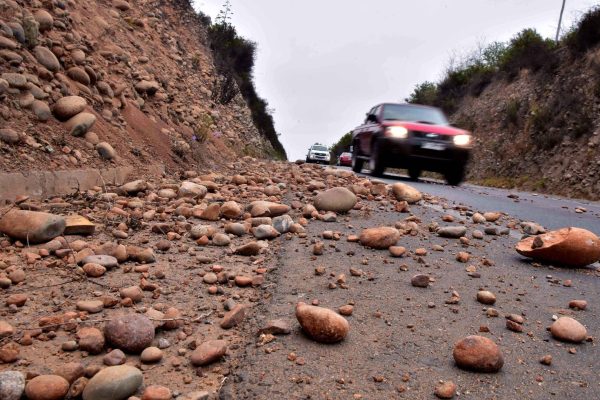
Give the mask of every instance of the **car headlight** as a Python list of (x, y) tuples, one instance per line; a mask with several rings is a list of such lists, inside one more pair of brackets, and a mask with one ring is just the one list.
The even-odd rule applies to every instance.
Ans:
[(458, 135), (454, 136), (453, 141), (455, 145), (460, 146), (466, 146), (470, 144), (471, 142), (471, 137), (470, 135), (462, 134), (463, 135)]
[(404, 139), (408, 137), (408, 129), (404, 127), (398, 126), (394, 126), (392, 127), (388, 127), (385, 132), (385, 135), (391, 137), (397, 138)]

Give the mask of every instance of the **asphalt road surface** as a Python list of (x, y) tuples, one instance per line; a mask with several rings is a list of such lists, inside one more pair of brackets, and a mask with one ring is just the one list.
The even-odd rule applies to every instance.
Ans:
[[(441, 197), (458, 204), (466, 205), (477, 210), (488, 211), (500, 211), (525, 221), (531, 221), (539, 223), (548, 229), (558, 229), (563, 227), (574, 226), (587, 229), (600, 236), (600, 202), (593, 202), (582, 200), (576, 200), (540, 194), (479, 186), (470, 184), (464, 184), (460, 186), (450, 186), (440, 181), (428, 179), (421, 179), (415, 182), (404, 176), (392, 174), (387, 174), (382, 178), (376, 178), (390, 184), (399, 181), (407, 183), (425, 193)], [(582, 207), (588, 211), (582, 213), (576, 213), (575, 208)], [(507, 197), (515, 194), (517, 198)], [(343, 169), (351, 169), (346, 167), (339, 167)]]
[[(535, 220), (549, 228), (572, 225), (587, 227), (599, 233), (599, 205), (467, 185), (458, 188), (423, 181), (410, 183), (424, 192), (448, 199), (450, 208), (443, 209), (425, 201), (411, 207), (411, 214), (399, 214), (384, 200), (364, 201), (360, 211), (354, 210), (334, 222), (310, 221), (305, 238), (281, 238), (277, 263), (270, 271), (261, 303), (246, 326), (248, 334), (255, 333), (270, 319), (285, 319), (292, 325), (292, 333), (262, 344), (256, 335), (255, 344), (244, 347), (245, 354), (225, 386), (226, 399), (435, 399), (433, 392), (438, 382), (450, 380), (458, 385), (457, 399), (489, 400), (511, 399), (597, 399), (600, 392), (597, 338), (600, 331), (597, 302), (600, 291), (598, 264), (591, 268), (559, 268), (526, 260), (514, 251), (515, 235), (489, 236), (479, 240), (472, 237), (473, 231), (492, 224), (474, 224), (468, 214), (451, 208), (459, 203), (469, 205), (469, 211), (502, 211), (508, 213), (497, 224), (504, 227), (515, 217), (526, 220)], [(341, 343), (326, 345), (311, 340), (302, 331), (292, 315), (297, 301), (313, 302), (336, 311), (342, 305), (353, 304), (355, 312), (349, 317), (350, 333)], [(504, 356), (504, 368), (497, 374), (478, 373), (462, 370), (454, 364), (452, 354), (454, 343), (469, 335), (481, 335), (496, 341)], [(418, 220), (418, 232), (403, 235), (398, 244), (407, 249), (405, 257), (393, 258), (386, 250), (373, 250), (345, 240), (349, 234), (358, 235), (365, 228), (387, 225), (406, 219)], [(565, 343), (552, 338), (547, 329), (558, 316), (571, 316), (586, 326), (590, 340), (579, 344)], [(470, 242), (462, 244), (456, 239), (443, 239), (429, 230), (430, 223), (445, 225), (465, 224)], [(487, 314), (488, 307), (476, 301), (476, 293), (483, 288), (497, 295), (498, 318)], [(512, 314), (521, 315), (525, 320), (520, 333), (507, 329), (505, 317)], [(427, 288), (412, 287), (411, 278), (417, 274), (429, 275), (431, 285)], [(568, 303), (574, 299), (586, 299), (589, 305), (586, 311), (569, 310)], [(341, 232), (341, 240), (323, 240), (325, 230)], [(313, 242), (325, 243), (324, 255), (313, 256)], [(469, 252), (470, 258), (466, 263), (458, 261), (457, 253)], [(444, 222), (442, 215), (456, 211), (454, 222)], [(552, 366), (540, 364), (540, 358), (552, 355)], [(574, 208), (584, 206), (588, 212), (575, 215)], [(382, 180), (392, 183), (402, 178), (387, 176)], [(506, 196), (511, 193), (519, 195), (519, 203)], [(426, 249), (426, 256), (417, 256), (417, 249)], [(450, 301), (453, 291), (459, 295), (459, 301)], [(295, 198), (289, 194), (286, 203)]]

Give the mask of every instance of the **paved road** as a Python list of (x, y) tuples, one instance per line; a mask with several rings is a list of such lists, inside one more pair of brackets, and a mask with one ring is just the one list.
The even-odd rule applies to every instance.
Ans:
[[(391, 184), (397, 181), (406, 181), (421, 191), (429, 194), (441, 197), (453, 202), (466, 205), (481, 211), (501, 211), (523, 220), (537, 222), (549, 229), (556, 229), (569, 226), (575, 226), (587, 229), (600, 235), (600, 202), (592, 202), (581, 200), (575, 200), (533, 193), (477, 186), (470, 184), (465, 184), (459, 187), (449, 186), (443, 183), (432, 180), (426, 180), (422, 179), (417, 182), (409, 181), (408, 177), (391, 174), (386, 174), (381, 180)], [(588, 211), (581, 214), (575, 212), (575, 207), (584, 207)], [(508, 198), (509, 194), (517, 195), (518, 199)]]
[[(600, 329), (597, 300), (600, 289), (597, 270), (558, 268), (547, 265), (534, 265), (514, 252), (515, 238), (508, 236), (487, 236), (463, 246), (458, 240), (440, 238), (428, 231), (429, 220), (444, 224), (441, 211), (425, 204), (411, 206), (411, 213), (421, 221), (418, 235), (403, 235), (398, 244), (407, 248), (407, 257), (392, 259), (387, 251), (369, 249), (345, 240), (325, 240), (324, 255), (313, 256), (312, 243), (322, 240), (324, 230), (339, 231), (343, 235), (358, 234), (365, 228), (391, 224), (406, 217), (375, 201), (364, 200), (364, 210), (351, 212), (336, 222), (311, 221), (307, 227), (307, 237), (281, 238), (277, 262), (269, 271), (262, 302), (255, 308), (252, 319), (245, 326), (249, 334), (254, 333), (270, 319), (285, 319), (292, 325), (292, 332), (264, 345), (251, 343), (244, 347), (245, 355), (227, 381), (226, 390), (236, 394), (226, 399), (309, 399), (342, 400), (435, 399), (433, 392), (439, 380), (452, 380), (459, 386), (459, 399), (480, 400), (543, 399), (598, 399), (600, 384), (597, 378), (600, 362), (596, 343), (568, 344), (552, 339), (546, 328), (552, 323), (552, 316), (570, 315), (585, 325), (590, 335), (596, 338)], [(335, 310), (346, 304), (354, 304), (354, 313), (349, 317), (350, 333), (342, 343), (326, 345), (315, 342), (304, 335), (293, 316), (295, 304), (299, 301), (310, 303), (317, 300), (321, 306)], [(454, 342), (472, 334), (487, 336), (499, 344), (506, 363), (499, 374), (481, 374), (457, 369), (452, 357)], [(480, 210), (522, 208), (524, 213), (539, 209), (546, 201), (512, 203), (504, 191), (489, 191), (495, 194), (479, 194), (484, 189), (467, 186), (455, 188), (423, 182), (415, 184), (422, 190), (447, 197), (461, 196), (464, 203), (476, 201)], [(494, 306), (500, 318), (487, 317), (485, 306), (474, 300), (480, 288), (496, 293), (498, 300)], [(504, 315), (518, 314), (524, 317), (523, 334), (507, 330)], [(410, 282), (415, 274), (427, 274), (433, 282), (428, 288), (413, 287)], [(567, 305), (571, 299), (585, 299), (591, 304), (586, 311), (569, 310)], [(467, 251), (471, 258), (467, 264), (456, 261), (458, 251)], [(469, 231), (484, 227), (462, 216)], [(461, 296), (457, 304), (446, 304), (453, 290)], [(545, 354), (553, 357), (552, 366), (542, 365), (539, 361)], [(427, 255), (418, 258), (414, 252), (419, 248), (427, 249)], [(325, 274), (315, 274), (316, 267), (324, 268)], [(587, 213), (586, 222), (598, 218)], [(560, 205), (547, 206), (560, 212)], [(295, 200), (291, 193), (285, 202)]]

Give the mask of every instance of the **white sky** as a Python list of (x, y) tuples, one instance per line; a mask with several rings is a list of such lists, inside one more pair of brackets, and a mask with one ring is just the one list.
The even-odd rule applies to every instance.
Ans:
[[(411, 93), (415, 84), (428, 80), (438, 80), (452, 53), (463, 53), (474, 48), (480, 42), (505, 41), (524, 28), (536, 28), (543, 36), (554, 37), (562, 0), (304, 0), (300, 1), (264, 0), (231, 0), (233, 15), (231, 21), (241, 35), (258, 43), (258, 51), (254, 75), (258, 92), (274, 110), (276, 128), (290, 160), (305, 158), (308, 147), (316, 141), (331, 146), (345, 133), (360, 124), (369, 108), (383, 101), (401, 101)], [(562, 29), (570, 26), (581, 14), (599, 2), (590, 0), (567, 0)], [(214, 19), (225, 0), (195, 0), (195, 7)]]

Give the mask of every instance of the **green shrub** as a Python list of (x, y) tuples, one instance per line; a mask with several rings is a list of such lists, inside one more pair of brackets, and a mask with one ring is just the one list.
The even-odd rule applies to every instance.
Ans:
[(504, 109), (505, 113), (505, 122), (508, 124), (518, 125), (519, 116), (519, 112), (521, 107), (521, 101), (518, 99), (510, 99), (506, 104)]
[(558, 58), (555, 52), (556, 45), (552, 40), (543, 38), (535, 29), (525, 29), (516, 35), (510, 42), (504, 53), (499, 60), (499, 69), (509, 75), (509, 77), (515, 77), (521, 69), (529, 69), (533, 71), (537, 71), (543, 68), (550, 70), (554, 69), (557, 64)]
[(438, 85), (432, 82), (426, 81), (426, 82), (416, 85), (412, 93), (404, 100), (408, 103), (427, 105), (434, 105), (438, 94)]
[(586, 12), (576, 25), (564, 38), (564, 42), (571, 51), (577, 53), (582, 53), (594, 47), (600, 43), (600, 7), (597, 6)]
[(225, 17), (220, 23), (211, 25), (208, 30), (210, 46), (214, 56), (216, 68), (222, 77), (215, 82), (216, 98), (221, 104), (228, 104), (235, 96), (235, 87), (231, 82), (235, 81), (251, 112), (253, 121), (259, 132), (268, 139), (277, 154), (277, 158), (285, 160), (287, 156), (285, 150), (280, 142), (274, 126), (274, 122), (266, 101), (258, 96), (253, 81), (253, 72), (256, 50), (256, 44), (238, 35), (234, 27), (227, 22)]

